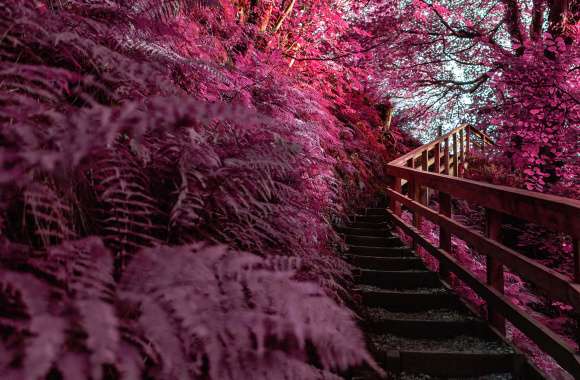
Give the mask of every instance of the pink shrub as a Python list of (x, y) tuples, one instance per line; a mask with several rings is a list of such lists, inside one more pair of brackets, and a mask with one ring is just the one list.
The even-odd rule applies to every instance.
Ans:
[[(60, 376), (64, 378), (199, 378), (210, 379), (277, 378), (330, 379), (352, 366), (372, 362), (350, 312), (345, 308), (351, 268), (334, 253), (340, 242), (329, 222), (343, 217), (349, 207), (358, 207), (385, 181), (381, 165), (388, 155), (377, 139), (376, 113), (358, 112), (357, 104), (371, 99), (361, 92), (348, 94), (347, 69), (334, 70), (321, 63), (288, 65), (285, 23), (269, 44), (264, 45), (255, 24), (236, 19), (236, 5), (229, 2), (88, 2), (75, 0), (61, 3), (28, 1), (7, 3), (0, 10), (0, 193), (0, 301), (0, 375), (6, 379)], [(337, 24), (343, 15), (326, 3), (311, 3)], [(338, 78), (333, 88), (341, 93), (340, 102), (324, 94), (329, 75)], [(304, 36), (318, 53), (328, 48), (313, 37)]]

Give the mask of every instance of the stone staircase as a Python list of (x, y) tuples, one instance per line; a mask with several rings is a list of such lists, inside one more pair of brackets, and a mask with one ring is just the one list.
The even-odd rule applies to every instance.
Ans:
[[(416, 379), (478, 379), (482, 380), (519, 379), (543, 379), (524, 358), (489, 327), (485, 321), (473, 313), (462, 302), (439, 278), (437, 274), (426, 269), (421, 260), (411, 249), (405, 246), (389, 225), (385, 208), (368, 208), (351, 217), (349, 224), (335, 228), (344, 238), (348, 246), (345, 257), (355, 268), (356, 292), (360, 294), (364, 306), (360, 313), (369, 348), (375, 359), (389, 374), (391, 378), (411, 380)], [(379, 379), (377, 375), (369, 371), (361, 370), (351, 377), (358, 380)]]

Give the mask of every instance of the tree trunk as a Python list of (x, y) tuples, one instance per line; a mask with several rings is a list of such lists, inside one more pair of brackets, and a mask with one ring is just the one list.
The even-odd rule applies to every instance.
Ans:
[(274, 33), (276, 33), (280, 28), (284, 21), (289, 15), (291, 13), (296, 2), (296, 0), (291, 0), (291, 1), (286, 8), (282, 14), (274, 27), (273, 32)]
[(271, 17), (273, 9), (273, 4), (269, 3), (264, 13), (260, 19), (258, 23), (258, 28), (260, 32), (265, 32), (267, 29), (270, 22)]
[(531, 39), (536, 40), (540, 38), (544, 21), (544, 14), (546, 6), (546, 0), (534, 0), (533, 4), (532, 17), (532, 21), (530, 27), (530, 35)]
[(519, 5), (516, 0), (503, 0), (506, 8), (504, 19), (511, 38), (520, 45), (516, 50), (516, 55), (521, 56), (525, 50), (523, 45), (526, 38), (524, 33), (522, 24), (521, 19), (521, 10)]

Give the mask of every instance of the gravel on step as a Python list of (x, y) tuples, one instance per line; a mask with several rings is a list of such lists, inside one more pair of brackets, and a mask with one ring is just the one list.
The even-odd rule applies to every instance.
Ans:
[(478, 320), (477, 317), (457, 310), (449, 309), (433, 309), (420, 312), (397, 312), (386, 310), (387, 309), (373, 307), (365, 310), (363, 315), (367, 321), (374, 322), (378, 322), (387, 319), (416, 320), (445, 321), (461, 321)]
[(389, 288), (387, 289), (371, 285), (357, 284), (354, 290), (359, 291), (363, 291), (386, 292), (392, 292), (394, 291), (404, 293), (408, 293), (413, 294), (411, 293), (432, 294), (442, 294), (449, 293), (448, 290), (442, 287), (436, 288), (431, 287), (427, 288), (398, 289), (393, 289)]
[(369, 338), (377, 350), (384, 352), (390, 350), (411, 351), (440, 352), (484, 353), (497, 354), (508, 354), (514, 352), (512, 348), (499, 341), (487, 341), (472, 336), (462, 335), (449, 339), (438, 340), (426, 339), (411, 339), (391, 334), (370, 334)]
[(500, 374), (492, 374), (479, 377), (471, 377), (467, 378), (463, 377), (459, 378), (447, 378), (443, 379), (441, 378), (423, 374), (407, 374), (403, 372), (399, 379), (402, 380), (511, 380), (513, 379), (512, 375), (508, 373)]

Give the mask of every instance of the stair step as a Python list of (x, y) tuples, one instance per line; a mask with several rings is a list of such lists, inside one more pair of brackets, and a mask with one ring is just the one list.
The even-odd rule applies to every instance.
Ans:
[(445, 339), (412, 339), (393, 334), (382, 334), (370, 333), (368, 335), (373, 347), (378, 352), (396, 351), (421, 352), (456, 352), (486, 354), (514, 354), (514, 349), (500, 340), (491, 338), (485, 339), (468, 335), (457, 335), (451, 338)]
[(346, 243), (358, 246), (384, 247), (390, 247), (401, 246), (402, 244), (401, 240), (397, 237), (391, 236), (375, 236), (353, 235), (345, 235), (345, 239)]
[(374, 308), (368, 308), (363, 312), (364, 320), (362, 324), (367, 331), (378, 333), (387, 333), (414, 338), (420, 338), (439, 339), (450, 338), (459, 335), (468, 335), (483, 338), (488, 338), (493, 335), (491, 331), (483, 320), (472, 314), (466, 309), (434, 309), (418, 312), (398, 312), (376, 307)]
[(457, 296), (444, 290), (443, 288), (428, 289), (428, 291), (421, 289), (415, 289), (411, 291), (384, 290), (369, 286), (359, 286), (358, 289), (362, 297), (362, 302), (369, 307), (379, 307), (384, 308), (390, 311), (396, 311), (417, 312), (432, 309), (437, 309), (461, 307), (461, 304)]
[(514, 368), (517, 356), (511, 347), (498, 340), (488, 340), (466, 335), (462, 335), (447, 339), (412, 339), (390, 334), (370, 334), (369, 338), (378, 360), (386, 366), (388, 370), (396, 372), (423, 373), (436, 376), (452, 377), (457, 376), (479, 376), (494, 373), (511, 372)]
[[(537, 370), (491, 329), (487, 322), (477, 316), (464, 305), (457, 295), (441, 282), (437, 274), (426, 269), (422, 261), (413, 250), (405, 246), (390, 223), (386, 208), (370, 207), (359, 211), (357, 215), (351, 216), (348, 224), (335, 228), (343, 236), (348, 246), (344, 258), (356, 267), (353, 272), (357, 285), (353, 291), (359, 294), (365, 306), (361, 314), (363, 318), (360, 324), (363, 329), (373, 356), (394, 379), (403, 380), (429, 379), (434, 380), (510, 380), (514, 379), (539, 380), (544, 379)], [(349, 373), (351, 379), (363, 380), (380, 379), (368, 366), (362, 366)]]
[(415, 256), (412, 250), (404, 246), (390, 247), (377, 247), (358, 245), (349, 245), (348, 250), (348, 254), (353, 255), (369, 256), (380, 257), (402, 257)]
[(379, 228), (363, 228), (347, 226), (338, 226), (334, 229), (339, 233), (348, 235), (371, 236), (380, 236), (378, 237), (390, 236), (391, 232), (390, 233), (391, 229), (383, 227)]
[(431, 272), (427, 270), (403, 271), (384, 271), (378, 270), (362, 269), (359, 274), (360, 278), (358, 282), (362, 284), (377, 286), (386, 289), (402, 289), (425, 288), (438, 288), (442, 285), (436, 273)]
[(368, 222), (356, 221), (355, 223), (354, 218), (346, 225), (349, 227), (358, 228), (379, 229), (390, 229), (391, 225), (386, 221), (378, 222)]
[(383, 216), (387, 215), (387, 211), (386, 208), (366, 208), (362, 214), (368, 216), (374, 216), (378, 215)]
[[(455, 378), (451, 380), (515, 380), (516, 378), (510, 373), (496, 373), (480, 376), (460, 377), (460, 379)], [(435, 377), (425, 374), (400, 373), (396, 380), (448, 380), (448, 377)], [(351, 380), (385, 380), (369, 369), (365, 370), (359, 370), (356, 375), (353, 376)], [(522, 379), (531, 380), (524, 376)], [(542, 378), (541, 380), (546, 380)]]
[(380, 223), (387, 222), (389, 218), (385, 215), (355, 215), (350, 218), (350, 220), (351, 220), (355, 223), (361, 222), (368, 223)]
[(452, 320), (434, 320), (408, 319), (398, 318), (396, 319), (389, 318), (378, 321), (366, 321), (363, 323), (364, 329), (384, 333), (388, 333), (411, 338), (418, 338), (441, 339), (450, 338), (459, 335), (469, 335), (483, 338), (490, 335), (490, 330), (483, 321), (474, 319)]
[[(484, 375), (502, 374), (501, 378), (512, 379), (510, 374), (514, 369), (519, 361), (518, 355), (511, 353), (474, 353), (454, 352), (450, 351), (444, 352), (402, 351), (398, 353), (399, 360), (398, 369), (406, 373), (427, 374), (431, 376), (441, 376), (446, 379), (451, 378), (472, 379), (476, 376), (481, 376), (485, 379)], [(492, 379), (497, 379), (497, 377), (492, 377)]]
[[(379, 307), (368, 307), (362, 312), (365, 319), (371, 322), (380, 322), (384, 320), (397, 319), (432, 321), (468, 321), (473, 320), (480, 321), (481, 319), (473, 314), (466, 308), (439, 308), (413, 312), (405, 311), (393, 311)], [(436, 289), (437, 292), (444, 292), (444, 290)]]
[(365, 269), (373, 269), (389, 271), (419, 270), (421, 269), (425, 270), (425, 266), (420, 258), (411, 256), (409, 257), (380, 257), (356, 255), (351, 255), (346, 257), (351, 264), (357, 267)]

